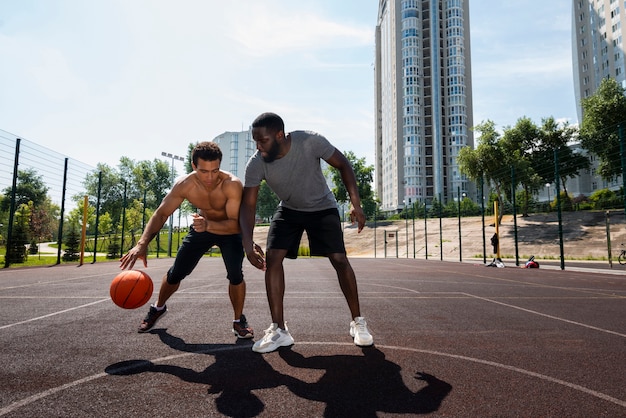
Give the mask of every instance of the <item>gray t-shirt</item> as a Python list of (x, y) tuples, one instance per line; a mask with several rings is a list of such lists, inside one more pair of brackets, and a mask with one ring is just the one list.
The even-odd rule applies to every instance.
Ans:
[(284, 156), (270, 163), (266, 163), (258, 151), (251, 157), (246, 166), (244, 187), (257, 187), (264, 178), (268, 185), (281, 200), (280, 205), (290, 209), (302, 211), (317, 211), (337, 207), (336, 201), (321, 170), (320, 159), (328, 159), (333, 155), (335, 148), (326, 138), (316, 133), (308, 131), (295, 131), (290, 133), (291, 139), (291, 146), (289, 152)]

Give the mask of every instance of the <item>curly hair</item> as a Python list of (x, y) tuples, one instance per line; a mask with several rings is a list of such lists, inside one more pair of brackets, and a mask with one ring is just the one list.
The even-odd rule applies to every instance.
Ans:
[(219, 147), (215, 142), (204, 141), (197, 144), (194, 148), (192, 152), (192, 161), (194, 165), (197, 165), (199, 159), (207, 161), (213, 161), (217, 160), (222, 161), (222, 152)]

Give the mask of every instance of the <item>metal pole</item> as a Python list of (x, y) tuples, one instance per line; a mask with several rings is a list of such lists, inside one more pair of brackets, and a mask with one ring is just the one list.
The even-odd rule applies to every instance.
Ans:
[(626, 158), (626, 154), (625, 150), (626, 146), (624, 143), (624, 125), (619, 124), (621, 125), (617, 125), (617, 132), (619, 136), (619, 146), (620, 154), (622, 158), (622, 188), (624, 207), (624, 214), (626, 217)]
[(439, 204), (438, 208), (439, 216), (439, 225), (440, 245), (440, 260), (443, 260), (443, 246), (442, 225), (442, 207), (441, 192), (439, 195)]
[(12, 184), (10, 206), (9, 213), (9, 217), (7, 229), (7, 239), (5, 257), (5, 268), (8, 268), (10, 264), (9, 260), (9, 256), (11, 251), (12, 245), (12, 235), (15, 206), (16, 192), (18, 172), (19, 158), (21, 138), (16, 138), (16, 145), (14, 159), (14, 164)]
[(407, 205), (405, 201), (404, 206), (405, 225), (405, 229), (406, 249), (406, 258), (409, 258), (409, 246), (408, 227), (408, 214)]
[(413, 258), (417, 257), (416, 256), (415, 243), (415, 202), (413, 202), (412, 209), (412, 225), (413, 245)]
[(84, 194), (83, 203), (83, 213), (81, 233), (80, 253), (79, 258), (79, 266), (82, 266), (84, 263), (84, 254), (86, 239), (86, 231), (88, 215), (88, 196)]
[(69, 158), (65, 158), (64, 163), (64, 171), (62, 191), (61, 209), (59, 226), (58, 235), (57, 265), (61, 263), (61, 253), (62, 249), (63, 229), (64, 215), (65, 203), (65, 198), (67, 181), (68, 159)]
[(99, 224), (100, 208), (101, 189), (102, 181), (102, 171), (100, 171), (98, 177), (98, 187), (96, 205), (96, 217), (95, 224), (94, 247), (94, 252), (93, 259), (92, 263), (95, 263), (97, 258), (97, 244)]
[(124, 251), (124, 240), (125, 228), (126, 218), (127, 196), (127, 183), (125, 180), (124, 185), (123, 205), (122, 220), (121, 240), (120, 249), (120, 259), (123, 255)]
[(427, 208), (426, 199), (424, 199), (424, 231), (425, 251), (425, 259), (428, 260), (428, 248), (427, 229)]
[(606, 234), (607, 238), (607, 250), (609, 265), (611, 269), (613, 267), (612, 262), (611, 240), (610, 231), (610, 222), (609, 218), (610, 216), (610, 212), (608, 209), (605, 213)]
[(556, 190), (557, 214), (558, 218), (558, 232), (559, 236), (560, 256), (560, 266), (561, 270), (565, 270), (564, 259), (563, 234), (562, 225), (562, 213), (561, 209), (560, 188), (559, 170), (558, 155), (558, 149), (555, 149), (554, 152), (555, 176)]
[(462, 262), (462, 245), (461, 224), (461, 203), (460, 186), (457, 187), (458, 207), (458, 221), (459, 243), (459, 261)]
[(481, 184), (480, 182), (481, 188), (480, 186), (481, 192), (481, 203), (482, 225), (482, 230), (483, 250), (483, 261), (486, 265), (486, 242), (485, 219), (485, 213), (484, 190), (484, 177), (482, 173), (481, 174)]
[[(173, 232), (174, 212), (170, 216), (169, 224), (168, 241), (168, 257), (172, 257), (172, 252)], [(161, 155), (166, 157), (171, 158), (171, 188), (174, 184), (174, 160), (184, 161), (184, 158), (170, 153), (162, 152)]]
[(518, 239), (516, 215), (516, 192), (515, 194), (516, 187), (515, 170), (514, 166), (511, 166), (511, 177), (512, 183), (511, 188), (513, 208), (514, 233), (515, 252), (515, 256), (516, 260), (515, 262), (516, 266), (519, 266), (519, 258), (518, 243)]
[(376, 205), (374, 215), (374, 258), (378, 257), (377, 256), (377, 250), (376, 246), (377, 242), (376, 243), (377, 227), (377, 203)]

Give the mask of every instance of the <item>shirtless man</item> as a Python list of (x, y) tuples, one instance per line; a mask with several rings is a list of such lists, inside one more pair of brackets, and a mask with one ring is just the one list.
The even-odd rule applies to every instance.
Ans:
[(220, 170), (222, 153), (217, 144), (212, 142), (201, 142), (192, 150), (192, 167), (194, 171), (178, 180), (149, 220), (141, 237), (135, 246), (120, 259), (122, 269), (132, 269), (137, 259), (141, 259), (147, 268), (147, 250), (149, 242), (156, 236), (172, 213), (187, 199), (200, 212), (194, 215), (193, 224), (178, 251), (173, 265), (163, 277), (156, 303), (150, 306), (149, 312), (138, 328), (138, 333), (149, 331), (167, 311), (166, 302), (178, 289), (182, 280), (191, 273), (203, 255), (215, 244), (220, 248), (229, 280), (228, 292), (234, 312), (233, 333), (239, 338), (253, 338), (253, 330), (249, 327), (243, 314), (246, 286), (243, 276), (242, 265), (244, 255), (238, 219), (243, 187), (241, 181), (230, 173)]

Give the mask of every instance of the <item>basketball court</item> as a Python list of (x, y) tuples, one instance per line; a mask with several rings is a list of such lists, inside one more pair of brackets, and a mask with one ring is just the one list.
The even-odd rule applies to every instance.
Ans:
[[(251, 352), (251, 340), (237, 340), (231, 331), (232, 309), (228, 300), (224, 266), (220, 258), (204, 258), (168, 303), (168, 314), (147, 334), (135, 332), (149, 305), (133, 310), (120, 309), (109, 299), (109, 285), (119, 270), (117, 262), (0, 271), (0, 417), (95, 417), (110, 416), (191, 417), (224, 416), (249, 417), (362, 417), (416, 415), (475, 417), (479, 416), (606, 417), (626, 416), (626, 275), (581, 268), (575, 271), (552, 269), (488, 268), (478, 264), (408, 259), (351, 259), (358, 278), (362, 312), (376, 341), (374, 347), (356, 348), (349, 335), (349, 311), (329, 262), (325, 259), (286, 260), (285, 316), (296, 345), (263, 355)], [(243, 261), (248, 292), (244, 312), (259, 339), (271, 322), (262, 273)], [(153, 259), (145, 270), (155, 282), (153, 302), (161, 279), (172, 259)]]

